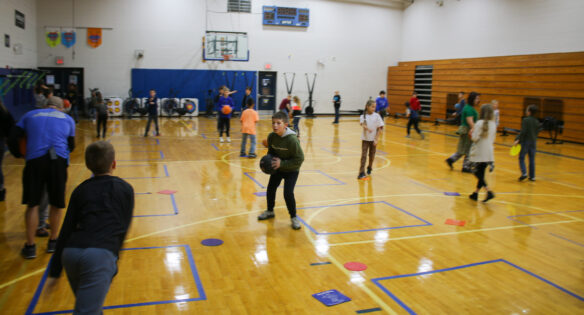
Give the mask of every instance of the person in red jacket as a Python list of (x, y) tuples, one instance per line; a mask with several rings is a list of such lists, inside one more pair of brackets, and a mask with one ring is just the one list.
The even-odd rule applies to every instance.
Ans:
[(412, 125), (414, 125), (414, 127), (417, 132), (421, 137), (424, 140), (424, 136), (420, 130), (418, 126), (420, 111), (421, 111), (421, 107), (419, 99), (417, 97), (417, 93), (415, 92), (414, 91), (412, 97), (409, 102), (410, 108), (409, 120), (407, 126), (407, 136), (405, 137), (409, 138), (410, 136), (410, 130)]

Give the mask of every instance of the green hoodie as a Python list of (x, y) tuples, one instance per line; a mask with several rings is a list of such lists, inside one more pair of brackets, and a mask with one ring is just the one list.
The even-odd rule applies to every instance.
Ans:
[(281, 162), (278, 171), (287, 172), (294, 172), (299, 170), (304, 160), (304, 155), (298, 139), (295, 132), (288, 128), (287, 128), (282, 137), (273, 132), (268, 137), (268, 154), (281, 158)]

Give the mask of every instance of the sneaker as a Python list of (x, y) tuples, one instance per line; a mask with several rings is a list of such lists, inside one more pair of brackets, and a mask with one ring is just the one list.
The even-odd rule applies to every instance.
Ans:
[(246, 157), (246, 154), (244, 153), (240, 153), (240, 157)]
[(472, 200), (477, 201), (478, 199), (478, 193), (474, 192), (470, 195), (469, 194), (469, 198)]
[(424, 134), (421, 132), (420, 131), (420, 136), (423, 141), (425, 138)]
[(0, 191), (0, 202), (4, 201), (5, 199), (6, 194), (6, 190), (5, 188), (1, 190)]
[(535, 178), (530, 178), (527, 180), (534, 182), (536, 181)]
[(246, 157), (251, 158), (255, 158), (258, 156), (254, 153), (251, 153)]
[(231, 141), (230, 137), (227, 137), (227, 142), (230, 143)]
[(372, 169), (373, 168), (369, 167), (367, 169), (367, 175), (370, 175), (372, 171)]
[(47, 253), (54, 253), (56, 249), (57, 241), (58, 240), (51, 240), (49, 239), (47, 247)]
[(445, 161), (452, 171), (453, 169), (453, 161), (449, 158), (445, 160)]
[(41, 227), (36, 230), (36, 236), (39, 237), (47, 237), (49, 236), (49, 232), (43, 227)]
[(518, 178), (518, 182), (519, 180), (520, 182), (526, 179), (528, 177), (526, 175), (522, 175)]
[(472, 173), (472, 169), (468, 168), (463, 168), (462, 171), (464, 173)]
[(490, 163), (492, 164), (489, 164), (489, 172), (493, 172), (495, 167), (494, 163)]
[(495, 197), (494, 193), (492, 191), (488, 191), (487, 193), (487, 197), (482, 201), (485, 202), (486, 202)]
[(27, 259), (31, 259), (36, 258), (36, 244), (30, 245), (25, 244), (21, 251), (21, 254), (23, 258)]
[(223, 137), (220, 137), (220, 142), (223, 143), (224, 142)]
[(157, 137), (161, 136), (161, 135), (158, 131), (156, 134)]
[(295, 218), (291, 218), (291, 226), (294, 230), (298, 230), (301, 229), (301, 225), (300, 222), (297, 217), (293, 217)]
[(406, 134), (406, 138), (410, 138), (410, 137), (409, 133), (407, 136)]
[(359, 174), (357, 179), (363, 179), (367, 177), (365, 173), (363, 172)]
[(276, 217), (275, 216), (274, 211), (271, 211), (267, 210), (263, 212), (258, 216), (258, 220), (264, 220), (272, 218)]
[(148, 134), (146, 133), (145, 132), (144, 137), (148, 137)]

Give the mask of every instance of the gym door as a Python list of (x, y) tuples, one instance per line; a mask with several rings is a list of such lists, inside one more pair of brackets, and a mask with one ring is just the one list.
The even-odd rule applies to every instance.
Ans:
[(78, 94), (83, 100), (85, 95), (84, 86), (84, 68), (64, 68), (40, 67), (41, 70), (47, 71), (47, 75), (46, 75), (43, 83), (46, 85), (54, 85), (54, 95), (61, 97), (65, 96), (67, 92), (68, 85), (72, 83), (77, 85)]
[(260, 71), (258, 75), (258, 111), (268, 111), (272, 113), (276, 111), (276, 94), (277, 72), (273, 71)]

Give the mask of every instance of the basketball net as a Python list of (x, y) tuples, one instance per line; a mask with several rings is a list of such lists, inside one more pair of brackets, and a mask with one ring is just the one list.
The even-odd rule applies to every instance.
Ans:
[(223, 60), (225, 61), (229, 61), (231, 56), (231, 55), (226, 54), (224, 55), (223, 56)]

